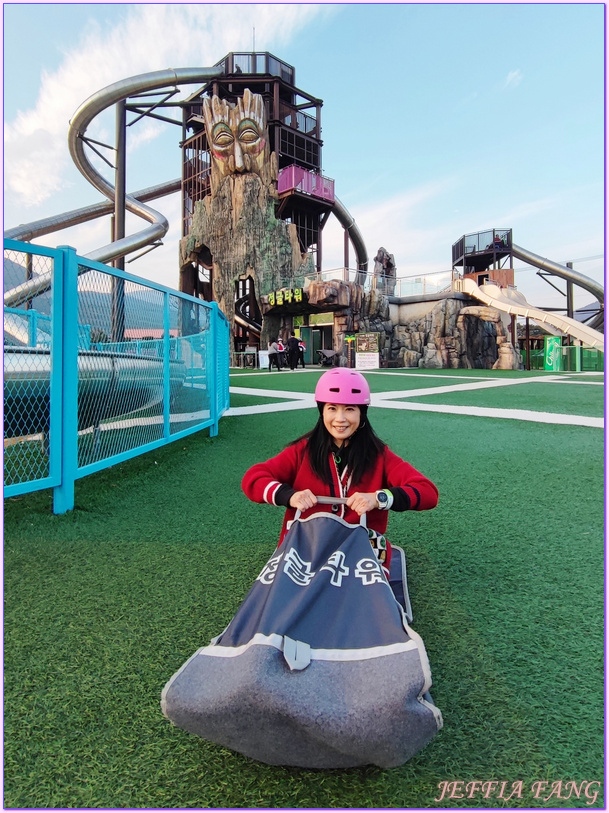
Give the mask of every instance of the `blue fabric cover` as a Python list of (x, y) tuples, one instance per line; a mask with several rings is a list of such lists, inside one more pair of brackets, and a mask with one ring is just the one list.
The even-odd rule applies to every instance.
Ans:
[(427, 694), (432, 681), (423, 642), (408, 624), (371, 549), (366, 529), (326, 513), (295, 521), (281, 546), (274, 552), (226, 629), (211, 644), (197, 651), (169, 681), (162, 692), (162, 712), (179, 727), (265, 763), (313, 768), (341, 768), (372, 764), (385, 768), (400, 765), (420, 750), (442, 726), (442, 716)]

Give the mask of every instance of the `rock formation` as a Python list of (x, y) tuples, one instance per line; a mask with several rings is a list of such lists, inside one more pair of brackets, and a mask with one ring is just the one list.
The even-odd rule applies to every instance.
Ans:
[(520, 369), (522, 362), (520, 354), (516, 352), (504, 328), (500, 312), (494, 308), (482, 305), (462, 308), (457, 321), (457, 329), (463, 333), (462, 343), (466, 350), (466, 367), (488, 368), (488, 360), (494, 358), (492, 369)]
[[(516, 353), (506, 333), (499, 310), (483, 306), (471, 306), (464, 300), (446, 297), (432, 304), (428, 311), (404, 323), (397, 323), (390, 318), (389, 299), (376, 289), (365, 292), (361, 286), (351, 282), (335, 280), (326, 282), (311, 282), (307, 292), (309, 306), (320, 312), (334, 311), (334, 348), (340, 355), (340, 364), (345, 365), (347, 361), (346, 335), (359, 332), (377, 332), (379, 336), (380, 359), (383, 366), (396, 367), (419, 367), (431, 369), (453, 368), (508, 369), (519, 369), (521, 365), (520, 355)], [(268, 298), (262, 297), (263, 313), (269, 311)]]
[(380, 247), (374, 259), (374, 273), (375, 287), (387, 296), (393, 296), (395, 291), (395, 287), (397, 272), (394, 256), (390, 254), (384, 247)]
[(520, 359), (511, 344), (504, 328), (500, 313), (495, 309), (482, 306), (469, 306), (465, 300), (445, 298), (435, 303), (429, 312), (404, 324), (397, 324), (394, 329), (391, 344), (391, 350), (387, 360), (390, 366), (437, 368), (519, 369)]

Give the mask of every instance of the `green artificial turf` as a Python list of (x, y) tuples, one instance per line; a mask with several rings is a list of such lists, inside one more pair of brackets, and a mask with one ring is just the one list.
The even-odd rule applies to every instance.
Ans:
[[(396, 369), (389, 371), (376, 371), (367, 374), (371, 392), (379, 392), (426, 387), (432, 388), (439, 385), (466, 383), (474, 379), (502, 380), (493, 371), (441, 371)], [(231, 386), (309, 393), (313, 391), (318, 380), (323, 373), (328, 371), (327, 368), (309, 367), (304, 370), (263, 371), (231, 372), (230, 381)], [(444, 375), (453, 372), (457, 375)]]
[[(216, 439), (200, 433), (77, 482), (75, 511), (53, 517), (50, 491), (5, 500), (5, 807), (313, 808), (502, 807), (496, 796), (436, 800), (442, 781), (523, 780), (523, 793), (502, 804), (508, 807), (603, 807), (602, 791), (592, 805), (589, 798), (534, 798), (530, 789), (535, 780), (555, 782), (603, 780), (603, 433), (596, 429), (383, 409), (368, 413), (380, 437), (438, 484), (441, 502), (433, 512), (392, 514), (388, 536), (406, 550), (415, 629), (425, 640), (434, 679), (433, 696), (444, 717), (444, 729), (410, 763), (389, 771), (369, 768), (322, 772), (265, 766), (176, 729), (162, 716), (159, 703), (162, 686), (193, 652), (226, 626), (277, 542), (283, 511), (248, 502), (239, 487), (245, 470), (312, 426), (316, 409), (223, 418)], [(286, 373), (281, 386), (290, 391), (310, 375)], [(541, 386), (562, 398), (560, 385), (514, 386), (514, 392)], [(378, 391), (392, 389), (380, 375)]]
[(241, 373), (230, 375), (230, 386), (249, 387), (273, 391), (278, 390), (285, 390), (293, 392), (311, 393), (314, 389), (317, 381), (323, 371), (321, 369), (311, 368), (302, 372), (283, 370), (279, 372), (259, 371), (255, 373), (250, 373), (245, 376)]
[(279, 394), (271, 393), (269, 391), (269, 395), (249, 395), (238, 393), (230, 393), (230, 406), (234, 407), (267, 405), (271, 403), (284, 403), (292, 399), (281, 398)]
[(486, 408), (513, 409), (558, 413), (575, 414), (584, 416), (601, 417), (604, 411), (603, 388), (596, 385), (562, 383), (558, 384), (548, 383), (529, 383), (506, 387), (501, 387), (452, 393), (417, 395), (415, 400), (420, 403), (478, 406)]

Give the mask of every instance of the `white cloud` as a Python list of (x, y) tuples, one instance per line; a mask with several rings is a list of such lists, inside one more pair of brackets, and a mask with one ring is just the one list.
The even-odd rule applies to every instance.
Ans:
[[(32, 107), (18, 113), (14, 120), (5, 123), (5, 187), (10, 193), (6, 200), (5, 222), (12, 223), (11, 208), (38, 206), (70, 185), (71, 170), (66, 138), (69, 121), (82, 103), (97, 91), (121, 79), (142, 73), (174, 67), (210, 66), (228, 51), (251, 47), (252, 27), (256, 27), (256, 43), (259, 50), (287, 41), (316, 15), (328, 13), (327, 7), (312, 5), (229, 4), (220, 5), (204, 4), (127, 5), (123, 19), (112, 28), (103, 30), (94, 22), (89, 25), (72, 50), (65, 51), (63, 62), (55, 72), (43, 72), (39, 96)], [(102, 122), (93, 122), (88, 135), (101, 140), (113, 140), (113, 129)], [(155, 135), (150, 128), (131, 142), (132, 150)], [(87, 200), (97, 200), (97, 193), (92, 193)]]
[[(450, 177), (415, 187), (379, 202), (362, 205), (354, 204), (350, 210), (363, 237), (369, 258), (368, 272), (373, 271), (373, 259), (379, 247), (383, 247), (395, 257), (398, 276), (409, 276), (422, 273), (435, 273), (450, 268), (450, 240), (459, 235), (452, 235), (452, 225), (444, 219), (439, 226), (421, 227), (420, 222), (425, 220), (422, 210), (431, 206), (435, 209), (443, 206), (442, 199), (451, 193), (457, 187), (457, 179)], [(342, 268), (344, 260), (343, 230), (332, 217), (323, 232), (323, 268)], [(349, 264), (351, 268), (357, 267), (354, 251), (350, 248)], [(431, 218), (431, 223), (438, 223), (437, 219)]]
[(128, 155), (137, 150), (140, 146), (156, 139), (165, 132), (166, 126), (158, 122), (156, 123), (146, 122), (136, 130), (127, 129), (127, 147)]
[(520, 69), (516, 69), (509, 72), (505, 80), (503, 85), (504, 89), (513, 88), (517, 87), (523, 80), (524, 77)]

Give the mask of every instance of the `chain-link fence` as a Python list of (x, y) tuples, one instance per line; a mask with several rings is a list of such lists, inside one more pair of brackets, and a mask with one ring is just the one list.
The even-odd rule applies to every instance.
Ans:
[(60, 337), (54, 328), (61, 327), (60, 321), (53, 323), (54, 299), (57, 294), (61, 297), (62, 256), (44, 249), (32, 251), (20, 250), (15, 244), (14, 248), (5, 247), (3, 272), (5, 297), (4, 319), (4, 486), (21, 486), (23, 490), (53, 486), (59, 483), (60, 464), (59, 449), (50, 447), (49, 439), (52, 429), (54, 435), (60, 432), (61, 408), (61, 394), (58, 377), (52, 375), (61, 365)]
[(5, 298), (4, 329), (5, 495), (55, 486), (55, 509), (69, 510), (73, 503), (73, 480), (207, 426), (215, 435), (219, 417), (228, 407), (228, 324), (215, 303), (208, 303), (76, 256), (72, 249), (52, 250), (6, 240), (4, 258)]

